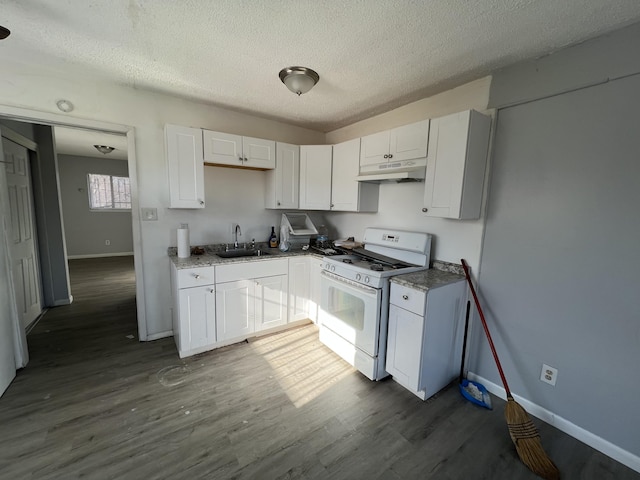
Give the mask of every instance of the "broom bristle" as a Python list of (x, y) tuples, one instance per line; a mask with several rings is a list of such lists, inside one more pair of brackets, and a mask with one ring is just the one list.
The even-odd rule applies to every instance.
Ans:
[(515, 445), (517, 453), (521, 460), (528, 468), (541, 477), (547, 480), (560, 480), (560, 474), (558, 469), (543, 449), (538, 431), (525, 410), (513, 398), (509, 396), (505, 409), (505, 416), (508, 426), (511, 438)]

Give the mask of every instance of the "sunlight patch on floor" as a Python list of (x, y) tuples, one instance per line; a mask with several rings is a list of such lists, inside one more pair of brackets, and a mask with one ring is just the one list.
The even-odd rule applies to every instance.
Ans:
[(260, 338), (250, 343), (251, 347), (269, 363), (273, 370), (273, 374), (294, 405), (299, 408), (316, 398), (344, 378), (355, 371), (352, 367), (319, 343), (317, 328), (313, 327), (304, 327), (276, 335)]

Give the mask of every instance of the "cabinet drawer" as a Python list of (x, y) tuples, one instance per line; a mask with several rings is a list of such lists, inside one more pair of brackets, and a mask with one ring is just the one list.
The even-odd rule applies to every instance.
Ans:
[(177, 289), (187, 288), (205, 285), (214, 284), (214, 269), (213, 265), (208, 267), (202, 267), (183, 269), (179, 269), (177, 272)]
[(424, 315), (426, 293), (391, 282), (390, 303), (421, 316)]
[(288, 259), (285, 258), (270, 260), (256, 260), (238, 263), (220, 265), (216, 267), (217, 283), (221, 283), (241, 280), (246, 279), (258, 278), (277, 275), (286, 275), (288, 270)]

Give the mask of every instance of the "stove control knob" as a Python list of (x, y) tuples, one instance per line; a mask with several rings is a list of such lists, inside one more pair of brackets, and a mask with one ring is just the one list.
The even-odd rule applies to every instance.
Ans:
[(335, 265), (332, 265), (331, 267), (331, 271), (334, 272), (335, 272)]
[(361, 274), (357, 274), (356, 276), (356, 280), (359, 281), (361, 280)]
[(370, 281), (370, 280), (369, 276), (365, 276), (364, 281), (366, 282), (364, 283), (369, 283)]

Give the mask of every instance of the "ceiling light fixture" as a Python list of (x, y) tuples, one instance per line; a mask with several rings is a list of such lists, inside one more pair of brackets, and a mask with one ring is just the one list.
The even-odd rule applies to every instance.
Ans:
[(94, 145), (95, 148), (101, 153), (106, 155), (107, 154), (111, 153), (115, 148), (110, 146), (100, 145)]
[(57, 108), (63, 112), (68, 113), (74, 110), (74, 106), (70, 101), (63, 99), (56, 101)]
[(2, 40), (6, 38), (11, 34), (10, 30), (2, 26), (0, 26), (0, 40)]
[(291, 91), (299, 96), (307, 92), (318, 83), (320, 77), (314, 70), (304, 67), (295, 66), (282, 69), (279, 73), (280, 80), (287, 86), (287, 88)]

